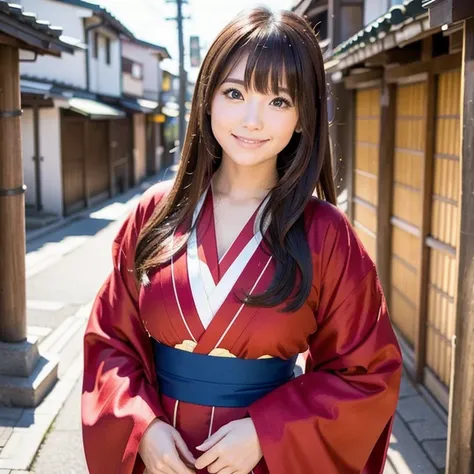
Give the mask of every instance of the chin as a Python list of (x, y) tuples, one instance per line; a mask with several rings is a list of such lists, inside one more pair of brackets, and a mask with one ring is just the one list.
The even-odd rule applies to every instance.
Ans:
[(228, 159), (238, 166), (250, 167), (259, 165), (266, 162), (271, 161), (276, 158), (272, 156), (262, 156), (261, 154), (253, 153), (243, 153), (241, 152), (237, 153), (229, 152), (231, 153), (226, 152)]

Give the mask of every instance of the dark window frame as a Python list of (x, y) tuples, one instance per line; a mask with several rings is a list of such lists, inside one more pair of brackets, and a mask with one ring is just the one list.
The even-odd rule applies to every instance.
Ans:
[(106, 64), (110, 65), (111, 63), (111, 40), (107, 35), (105, 38), (105, 46), (106, 60)]
[(94, 33), (93, 31), (93, 58), (98, 59), (99, 53), (99, 34), (96, 30)]

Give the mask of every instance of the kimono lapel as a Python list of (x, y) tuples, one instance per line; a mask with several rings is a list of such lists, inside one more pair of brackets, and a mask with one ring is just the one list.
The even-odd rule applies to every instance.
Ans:
[[(219, 345), (224, 338), (230, 343), (233, 336), (233, 328), (238, 319), (237, 331), (239, 335), (259, 308), (245, 306), (239, 298), (245, 297), (241, 289), (253, 293), (265, 290), (262, 283), (269, 278), (262, 279), (271, 261), (271, 256), (263, 247), (261, 234), (258, 228), (261, 211), (264, 207), (265, 201), (250, 220), (222, 260), (221, 264), (226, 272), (220, 271), (222, 278), (214, 282), (215, 274), (208, 269), (208, 262), (212, 265), (217, 262), (217, 251), (213, 224), (212, 201), (212, 194), (207, 190), (202, 196), (197, 205), (193, 217), (193, 224), (186, 250), (172, 258), (170, 265), (162, 269), (162, 290), (173, 325), (177, 332), (196, 342), (195, 352), (206, 354)], [(204, 223), (198, 222), (204, 216)], [(198, 235), (204, 240), (198, 242)], [(208, 231), (202, 233), (203, 228)]]
[(199, 200), (193, 215), (192, 230), (187, 245), (187, 269), (190, 287), (195, 306), (203, 327), (206, 329), (213, 317), (213, 313), (211, 309), (209, 298), (214, 291), (212, 287), (214, 282), (210, 281), (209, 276), (201, 270), (202, 266), (199, 256), (196, 222), (204, 204), (207, 200), (208, 207), (213, 204), (206, 199), (210, 193), (206, 190)]
[[(262, 235), (259, 229), (261, 214), (267, 200), (265, 200), (251, 218), (223, 258), (220, 264), (219, 273), (222, 277), (212, 288), (213, 282), (199, 258), (199, 243), (214, 244), (213, 248), (206, 251), (207, 255), (213, 254), (217, 256), (215, 229), (213, 238), (206, 241), (206, 236), (203, 235), (203, 242), (198, 242), (198, 232), (193, 230), (188, 241), (187, 256), (187, 267), (191, 291), (198, 315), (205, 330), (202, 337), (199, 341), (195, 351), (205, 353), (215, 348), (229, 330), (241, 313), (250, 315), (254, 314), (255, 310), (244, 305), (239, 298), (244, 296), (242, 292), (237, 296), (233, 290), (236, 286), (239, 290), (244, 289), (252, 291), (259, 281), (270, 261), (269, 254), (261, 249)], [(198, 218), (204, 205), (213, 207), (212, 191), (203, 194), (196, 208), (193, 218), (194, 224)], [(203, 216), (207, 215), (209, 211), (204, 208)], [(192, 226), (198, 230), (200, 226)], [(207, 200), (211, 195), (211, 201)]]
[(262, 277), (267, 275), (272, 258), (262, 247), (258, 247), (238, 279), (232, 289), (226, 296), (221, 306), (214, 316), (209, 325), (202, 335), (198, 342), (195, 352), (207, 354), (217, 347), (223, 347), (221, 344), (225, 338), (226, 341), (225, 348), (229, 349), (234, 343), (236, 338), (255, 315), (259, 308), (245, 305), (241, 300), (244, 296), (242, 290), (245, 290), (252, 294), (258, 291), (263, 291)]
[(187, 253), (184, 248), (180, 253), (172, 257), (170, 264), (160, 269), (161, 277), (163, 300), (175, 331), (183, 336), (182, 340), (189, 339), (195, 342), (199, 340), (204, 332), (204, 328), (199, 318), (189, 283), (187, 267)]
[[(238, 257), (246, 241), (247, 243), (255, 237), (257, 238), (260, 244), (262, 238), (259, 227), (262, 214), (269, 197), (267, 197), (255, 212), (244, 227), (241, 233), (233, 244), (229, 248), (219, 261), (219, 273), (222, 275), (226, 273)], [(215, 238), (214, 238), (216, 249), (216, 255), (217, 253), (217, 243)], [(268, 222), (267, 224), (264, 228), (265, 230), (268, 226)], [(214, 231), (214, 235), (215, 237), (215, 229)]]
[[(204, 222), (205, 228), (209, 230), (209, 219), (214, 222), (212, 186), (201, 196), (194, 212), (192, 230), (188, 241), (187, 256), (188, 273), (190, 284), (198, 314), (205, 329), (207, 329), (210, 323), (232, 290), (262, 241), (262, 235), (259, 229), (257, 219), (260, 215), (256, 210), (227, 252), (229, 256), (226, 260), (229, 264), (225, 272), (220, 271), (222, 278), (215, 284), (201, 259), (199, 249), (203, 247), (207, 248), (206, 254), (210, 256), (217, 256), (215, 232), (215, 226), (210, 230), (214, 230), (214, 237), (206, 237), (210, 232), (200, 234), (204, 242), (198, 242), (198, 236), (201, 225), (195, 225), (198, 219)], [(259, 206), (259, 210), (263, 208), (266, 200)], [(212, 250), (208, 247), (213, 244)], [(230, 261), (230, 256), (235, 257)]]

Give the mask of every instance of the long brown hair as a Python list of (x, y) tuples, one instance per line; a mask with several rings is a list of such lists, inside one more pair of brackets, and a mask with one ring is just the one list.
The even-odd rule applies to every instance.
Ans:
[[(288, 301), (284, 311), (294, 311), (302, 306), (310, 293), (312, 281), (311, 257), (304, 226), (303, 212), (315, 189), (319, 198), (335, 204), (336, 200), (332, 171), (329, 141), (325, 76), (323, 59), (316, 35), (305, 19), (289, 11), (274, 13), (262, 6), (241, 13), (223, 29), (211, 46), (201, 66), (193, 97), (190, 117), (178, 171), (171, 192), (149, 220), (139, 235), (135, 257), (135, 269), (138, 280), (145, 281), (147, 272), (166, 262), (183, 248), (189, 234), (192, 214), (201, 195), (207, 187), (221, 160), (222, 149), (213, 135), (208, 111), (216, 90), (225, 79), (225, 75), (244, 55), (248, 54), (245, 75), (245, 87), (267, 95), (269, 87), (276, 96), (284, 71), (290, 95), (298, 110), (301, 133), (295, 133), (286, 147), (277, 157), (279, 180), (272, 190), (261, 223), (270, 212), (271, 222), (264, 240), (276, 263), (276, 271), (269, 288), (260, 295), (246, 295), (244, 302), (250, 305), (270, 307)], [(183, 224), (188, 232), (171, 247), (170, 242), (176, 229)]]

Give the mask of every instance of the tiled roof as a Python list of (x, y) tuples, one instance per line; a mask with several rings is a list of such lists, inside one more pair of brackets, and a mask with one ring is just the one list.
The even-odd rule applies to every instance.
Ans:
[(36, 89), (44, 89), (55, 93), (58, 92), (62, 93), (66, 91), (71, 92), (75, 97), (90, 98), (95, 98), (95, 94), (86, 90), (87, 89), (80, 88), (71, 83), (63, 82), (65, 81), (52, 80), (48, 78), (25, 74), (21, 74), (21, 81), (30, 85), (33, 84)]
[(153, 49), (158, 52), (163, 56), (163, 59), (170, 58), (169, 53), (165, 47), (140, 39), (126, 26), (106, 8), (100, 4), (100, 0), (94, 0), (90, 1), (82, 0), (57, 0), (55, 1), (89, 9), (101, 17), (113, 28), (135, 42), (149, 48)]
[(36, 14), (24, 11), (21, 5), (10, 3), (4, 0), (0, 0), (0, 31), (16, 38), (35, 48), (46, 50), (52, 50), (56, 52), (67, 52), (71, 53), (75, 50), (71, 44), (61, 41), (62, 28), (58, 26), (53, 26), (47, 21), (38, 20)]
[(170, 59), (171, 57), (168, 51), (165, 47), (157, 45), (157, 44), (146, 41), (135, 37), (133, 41), (138, 44), (145, 47), (152, 49), (160, 53), (163, 57), (163, 59)]
[(134, 38), (133, 33), (121, 22), (107, 9), (99, 4), (90, 2), (83, 0), (55, 0), (64, 3), (80, 7), (89, 9), (93, 11), (99, 16), (103, 18), (110, 26), (119, 32), (130, 38)]
[(422, 6), (422, 0), (407, 0), (401, 5), (392, 6), (389, 11), (372, 22), (364, 28), (334, 49), (333, 56), (337, 56), (350, 50), (355, 47), (363, 47), (377, 40), (381, 35), (389, 33), (392, 29), (410, 19), (414, 19), (424, 14), (427, 14), (427, 10)]

